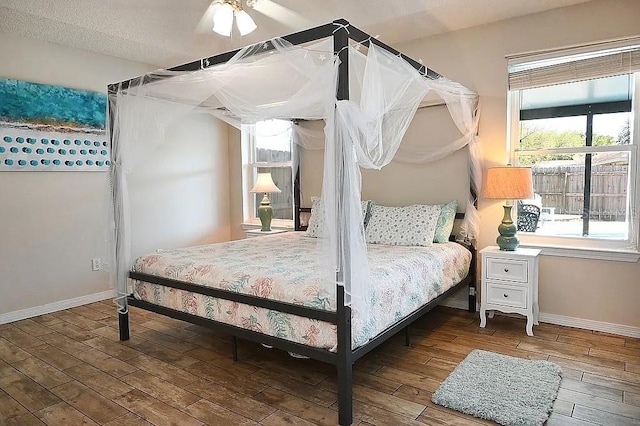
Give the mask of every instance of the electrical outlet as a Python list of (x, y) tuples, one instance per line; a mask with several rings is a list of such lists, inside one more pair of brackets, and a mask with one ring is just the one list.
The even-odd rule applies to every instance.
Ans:
[(92, 261), (92, 270), (95, 271), (99, 271), (101, 268), (101, 259), (99, 258), (93, 258)]

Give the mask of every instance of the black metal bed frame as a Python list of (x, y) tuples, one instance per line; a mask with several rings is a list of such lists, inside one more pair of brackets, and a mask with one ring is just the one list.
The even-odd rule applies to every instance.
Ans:
[[(338, 416), (340, 425), (349, 425), (353, 422), (352, 403), (352, 368), (354, 362), (403, 329), (406, 333), (406, 344), (409, 345), (409, 325), (465, 285), (469, 285), (469, 311), (476, 312), (476, 251), (472, 245), (461, 243), (472, 252), (471, 266), (467, 277), (437, 297), (385, 330), (363, 346), (352, 350), (351, 327), (351, 308), (344, 305), (345, 296), (344, 287), (336, 284), (337, 296), (336, 312), (322, 310), (193, 284), (135, 272), (129, 272), (129, 278), (192, 292), (327, 322), (337, 326), (337, 352), (309, 346), (157, 305), (136, 299), (130, 295), (126, 300), (129, 305), (195, 324), (227, 332), (233, 336), (233, 358), (237, 360), (237, 337), (269, 345), (337, 366), (338, 386)], [(334, 52), (340, 59), (338, 74), (337, 100), (349, 99), (349, 68), (347, 47), (350, 39), (369, 47), (371, 42), (404, 59), (423, 75), (432, 78), (439, 78), (439, 74), (353, 26), (346, 20), (340, 19), (333, 22), (282, 37), (293, 45), (297, 45), (328, 37), (334, 37)], [(172, 71), (194, 71), (224, 63), (233, 57), (239, 49), (171, 68)], [(134, 84), (143, 84), (153, 81), (149, 78), (138, 77), (108, 86), (109, 93), (114, 94)], [(118, 312), (120, 340), (130, 339), (128, 312)], [(300, 224), (300, 211), (311, 211), (301, 207), (299, 190), (294, 195), (296, 230), (303, 229)], [(261, 52), (274, 49), (273, 44), (268, 41), (262, 43)], [(299, 188), (299, 173), (296, 173), (295, 186)], [(110, 101), (108, 110), (112, 112), (113, 106)], [(108, 125), (113, 131), (113, 119)], [(457, 214), (455, 218), (463, 218), (463, 214)]]
[[(475, 248), (471, 245), (460, 243), (471, 251), (472, 257), (471, 265), (467, 276), (462, 280), (437, 297), (386, 329), (367, 343), (355, 349), (351, 346), (351, 308), (344, 305), (344, 287), (337, 286), (337, 311), (326, 311), (299, 305), (193, 284), (162, 277), (135, 272), (129, 272), (129, 278), (218, 298), (322, 321), (337, 325), (337, 352), (332, 352), (325, 349), (309, 346), (217, 321), (136, 299), (131, 295), (127, 297), (128, 305), (133, 306), (198, 325), (229, 333), (233, 338), (232, 352), (234, 361), (238, 361), (237, 344), (237, 337), (282, 349), (337, 366), (339, 421), (339, 425), (349, 425), (353, 422), (352, 403), (352, 369), (353, 363), (402, 330), (406, 332), (406, 346), (410, 345), (409, 325), (466, 285), (469, 285), (469, 312), (476, 312), (475, 280), (477, 259)], [(119, 313), (120, 340), (129, 340), (128, 313)]]

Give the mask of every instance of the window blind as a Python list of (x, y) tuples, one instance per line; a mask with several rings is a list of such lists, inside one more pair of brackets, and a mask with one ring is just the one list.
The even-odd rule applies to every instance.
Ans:
[(583, 80), (640, 72), (640, 44), (620, 49), (612, 49), (586, 54), (559, 57), (551, 59), (523, 62), (521, 58), (517, 64), (509, 63), (509, 90), (517, 90), (578, 81)]

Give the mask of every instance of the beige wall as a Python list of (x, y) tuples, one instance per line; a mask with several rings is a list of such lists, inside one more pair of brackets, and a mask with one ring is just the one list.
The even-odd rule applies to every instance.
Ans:
[(230, 222), (228, 152), (228, 125), (207, 114), (192, 114), (166, 130), (164, 143), (147, 155), (128, 177), (131, 205), (131, 219), (132, 257), (136, 257), (159, 248), (176, 248), (230, 240)]
[[(72, 172), (2, 172), (0, 180), (0, 315), (110, 290), (105, 272), (91, 272), (90, 259), (105, 252), (101, 224), (104, 219), (106, 173)], [(146, 194), (134, 201), (134, 253), (160, 248), (243, 237), (239, 131), (220, 125), (207, 117), (193, 116), (186, 123), (189, 127), (172, 128), (167, 143), (156, 155), (150, 169), (141, 169), (131, 182), (133, 193)], [(483, 109), (480, 126), (487, 166), (504, 163), (506, 139), (506, 54), (579, 44), (639, 34), (640, 1), (632, 0), (595, 0), (589, 3), (402, 44), (399, 48), (450, 78), (457, 80), (480, 93)], [(542, 256), (540, 267), (540, 303), (542, 312), (546, 313), (640, 327), (640, 310), (636, 307), (640, 296), (640, 264)], [(141, 74), (155, 67), (38, 41), (3, 34), (0, 40), (0, 77), (11, 78), (103, 92), (106, 84)], [(385, 175), (365, 171), (363, 196), (391, 204), (448, 200), (450, 185), (466, 189), (467, 177), (456, 168), (467, 160), (457, 153), (456, 164), (416, 171), (427, 173), (418, 183), (414, 177), (417, 166), (390, 165)], [(493, 244), (501, 214), (500, 204), (481, 201), (482, 229), (479, 247)], [(425, 137), (430, 126), (420, 112), (408, 135), (411, 141)], [(158, 171), (165, 167), (172, 168), (173, 181), (160, 181)], [(193, 163), (177, 161), (184, 154), (185, 161), (192, 149), (204, 154)], [(321, 170), (321, 155), (308, 161), (309, 170)], [(306, 198), (320, 192), (311, 185), (304, 190)], [(186, 203), (190, 209), (176, 209)]]
[[(595, 0), (585, 4), (509, 20), (403, 44), (396, 47), (449, 78), (456, 80), (480, 93), (482, 106), (480, 129), (486, 167), (506, 163), (506, 108), (507, 72), (505, 55), (515, 53), (567, 46), (636, 35), (640, 33), (637, 18), (640, 14), (640, 0)], [(640, 327), (640, 309), (636, 306), (640, 296), (640, 263), (631, 263), (573, 258), (542, 256), (540, 263), (540, 308), (542, 313), (636, 327)], [(459, 190), (466, 191), (468, 182), (465, 153), (458, 153), (436, 166), (409, 166), (392, 163), (382, 172), (363, 171), (363, 197), (394, 205), (428, 201), (435, 202), (449, 199), (453, 192), (460, 200)], [(434, 110), (419, 111), (404, 142), (419, 143), (424, 139), (443, 138), (453, 133), (442, 131), (441, 124), (449, 126), (450, 120), (443, 119), (433, 123)], [(303, 155), (303, 205), (310, 205), (310, 197), (321, 193), (322, 152), (312, 151)], [(233, 237), (241, 238), (242, 202), (240, 180), (240, 151), (230, 144), (230, 162), (232, 211)], [(479, 248), (494, 244), (502, 214), (500, 203), (480, 200), (479, 207), (482, 218)], [(462, 307), (467, 296), (461, 293), (455, 299)], [(239, 143), (239, 134), (234, 137)]]
[[(393, 162), (380, 170), (361, 169), (362, 179), (362, 199), (375, 201), (387, 206), (402, 206), (417, 203), (442, 203), (457, 199), (461, 207), (459, 211), (464, 211), (469, 192), (468, 153), (463, 149), (434, 164), (416, 164)], [(462, 136), (444, 106), (436, 106), (418, 110), (414, 119), (410, 125), (400, 148), (410, 145), (427, 142), (433, 146), (442, 146)], [(323, 150), (303, 150), (301, 162), (302, 178), (301, 182), (302, 206), (311, 207), (311, 196), (320, 196), (322, 185), (323, 161)], [(441, 182), (448, 182), (443, 186)]]
[[(105, 223), (105, 186), (108, 173), (100, 172), (1, 172), (0, 177), (0, 310), (0, 315), (106, 291), (109, 287), (106, 273), (91, 271), (91, 258), (103, 256), (106, 252), (102, 230)], [(0, 38), (0, 77), (57, 85), (100, 92), (104, 92), (108, 83), (122, 80), (152, 70), (151, 66), (30, 39), (3, 34)]]
[(229, 179), (230, 201), (230, 235), (232, 240), (246, 238), (242, 227), (243, 217), (242, 175), (242, 162), (241, 131), (233, 127), (229, 126), (228, 134), (229, 154)]
[[(403, 44), (397, 48), (415, 58), (422, 58), (425, 64), (449, 78), (456, 80), (479, 93), (483, 109), (480, 122), (480, 136), (482, 140), (486, 167), (506, 163), (506, 115), (507, 67), (504, 55), (573, 45), (638, 35), (640, 31), (638, 20), (640, 13), (640, 2), (635, 0), (595, 0), (580, 5), (509, 20)], [(640, 311), (636, 302), (640, 299), (640, 263), (633, 263), (544, 256), (540, 260), (540, 310), (544, 313), (640, 327)], [(482, 217), (480, 247), (494, 244), (502, 211), (500, 203), (481, 200), (479, 206)]]
[[(104, 229), (107, 205), (105, 190), (108, 176), (107, 172), (1, 172), (0, 178), (0, 319), (10, 320), (29, 312), (60, 307), (72, 299), (81, 299), (108, 292), (110, 288), (106, 271), (91, 271), (91, 258), (104, 256), (107, 252)], [(161, 247), (176, 246), (229, 239), (229, 181), (227, 136), (227, 127), (208, 116), (193, 115), (183, 123), (168, 129), (165, 144), (131, 175), (131, 192), (136, 197), (133, 203), (133, 251), (137, 253)], [(151, 65), (137, 63), (30, 39), (3, 34), (0, 38), (0, 77), (105, 92), (107, 84), (136, 76), (154, 69)]]

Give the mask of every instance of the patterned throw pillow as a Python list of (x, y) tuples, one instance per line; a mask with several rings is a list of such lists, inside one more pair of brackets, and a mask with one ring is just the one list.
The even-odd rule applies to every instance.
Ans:
[(436, 243), (444, 243), (449, 241), (449, 237), (453, 229), (455, 217), (457, 210), (458, 201), (456, 200), (445, 204), (441, 204), (441, 212), (439, 216), (433, 241)]
[[(325, 226), (324, 219), (324, 209), (321, 197), (311, 197), (312, 203), (311, 212), (311, 216), (309, 219), (308, 225), (305, 236), (317, 238), (324, 236), (324, 230)], [(370, 202), (371, 201), (367, 200), (361, 202), (363, 222), (366, 220)]]
[(404, 207), (386, 207), (373, 203), (370, 207), (370, 218), (365, 233), (367, 243), (409, 246), (432, 246), (436, 227), (441, 209), (440, 205), (415, 205)]
[(308, 222), (308, 226), (306, 232), (306, 236), (318, 238), (323, 236), (324, 230), (324, 210), (321, 199), (320, 197), (311, 197), (312, 203), (311, 211), (311, 215)]

